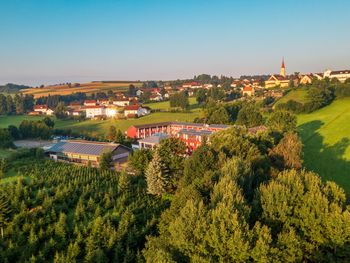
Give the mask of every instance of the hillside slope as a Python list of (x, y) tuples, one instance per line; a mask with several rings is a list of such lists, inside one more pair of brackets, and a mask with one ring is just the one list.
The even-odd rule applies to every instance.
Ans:
[(304, 165), (309, 169), (318, 173), (326, 180), (333, 180), (343, 187), (349, 194), (350, 190), (350, 98), (335, 100), (332, 104), (324, 108), (310, 114), (302, 114), (298, 115), (298, 130), (301, 136), (304, 146)]

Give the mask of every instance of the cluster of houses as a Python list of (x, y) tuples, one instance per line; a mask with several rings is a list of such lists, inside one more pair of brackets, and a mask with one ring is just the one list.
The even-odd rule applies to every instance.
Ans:
[[(67, 115), (75, 117), (84, 116), (87, 118), (97, 118), (101, 117), (114, 118), (118, 117), (119, 118), (125, 117), (128, 118), (133, 118), (143, 116), (150, 114), (151, 110), (149, 107), (143, 106), (139, 104), (137, 100), (131, 99), (126, 99), (121, 99), (111, 101), (107, 99), (95, 100), (86, 100), (82, 103), (78, 102), (73, 102), (69, 104), (66, 111)], [(55, 112), (51, 109), (49, 109), (47, 105), (34, 105), (34, 112), (30, 115), (51, 115)]]

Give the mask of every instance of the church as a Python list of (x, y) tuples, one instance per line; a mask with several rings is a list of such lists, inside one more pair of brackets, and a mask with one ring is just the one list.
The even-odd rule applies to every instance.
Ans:
[(282, 59), (282, 63), (280, 71), (280, 74), (275, 74), (270, 76), (268, 80), (265, 81), (265, 88), (269, 88), (277, 86), (280, 86), (281, 88), (290, 86), (289, 85), (289, 79), (286, 75), (286, 71), (285, 66), (284, 59)]

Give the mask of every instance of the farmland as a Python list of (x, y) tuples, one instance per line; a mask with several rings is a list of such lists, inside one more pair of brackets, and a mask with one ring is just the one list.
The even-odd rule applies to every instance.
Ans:
[(121, 92), (126, 91), (129, 85), (132, 84), (137, 87), (143, 84), (139, 82), (91, 82), (89, 83), (82, 83), (77, 86), (76, 87), (73, 83), (71, 87), (65, 84), (63, 85), (54, 85), (48, 86), (41, 88), (35, 88), (25, 89), (21, 92), (24, 94), (33, 94), (34, 98), (38, 98), (43, 96), (54, 95), (67, 95), (75, 93), (81, 92), (89, 94), (99, 92), (107, 92), (109, 89), (115, 92), (119, 91)]
[(310, 114), (302, 114), (298, 116), (298, 130), (301, 136), (304, 146), (304, 164), (306, 168), (314, 171), (321, 175), (324, 180), (333, 180), (345, 189), (349, 194), (350, 190), (350, 105), (350, 98), (335, 100), (332, 104), (324, 108)]

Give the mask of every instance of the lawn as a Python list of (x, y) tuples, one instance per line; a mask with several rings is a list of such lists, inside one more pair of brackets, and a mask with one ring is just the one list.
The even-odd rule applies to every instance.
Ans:
[(306, 87), (300, 87), (302, 88), (297, 88), (290, 91), (284, 96), (278, 100), (275, 104), (276, 105), (287, 102), (289, 100), (294, 100), (303, 103), (307, 102), (307, 92), (308, 88)]
[(321, 175), (323, 179), (335, 181), (350, 194), (350, 98), (343, 99), (335, 100), (332, 104), (324, 108), (310, 114), (304, 114), (298, 115), (298, 130), (301, 136), (304, 146), (304, 164), (306, 168), (314, 171)]
[[(200, 109), (195, 107), (189, 112), (156, 112), (146, 116), (137, 119), (117, 120), (112, 119), (104, 120), (88, 120), (84, 121), (66, 120), (58, 120), (55, 118), (53, 118), (55, 122), (55, 128), (60, 129), (72, 129), (72, 131), (83, 132), (93, 132), (99, 135), (103, 135), (107, 133), (110, 126), (116, 125), (117, 129), (124, 131), (126, 131), (129, 126), (133, 125), (149, 123), (157, 122), (172, 121), (187, 121), (192, 122), (195, 118), (199, 116)], [(29, 120), (39, 120), (44, 117), (38, 116), (31, 116), (21, 115), (19, 116), (0, 116), (0, 128), (5, 128), (10, 125), (14, 125), (18, 127), (24, 119)], [(164, 104), (170, 102), (160, 102)]]
[[(169, 101), (161, 101), (163, 102), (158, 102), (143, 104), (146, 106), (150, 107), (152, 109), (166, 110), (170, 110), (171, 109)], [(194, 97), (189, 97), (189, 102), (191, 109), (199, 108), (198, 107), (198, 103), (197, 105), (196, 98)]]

